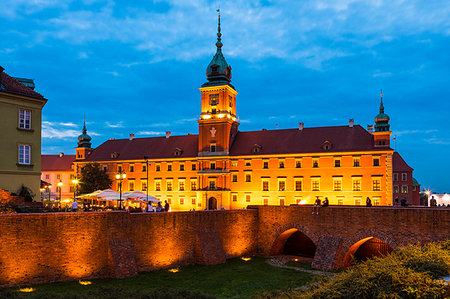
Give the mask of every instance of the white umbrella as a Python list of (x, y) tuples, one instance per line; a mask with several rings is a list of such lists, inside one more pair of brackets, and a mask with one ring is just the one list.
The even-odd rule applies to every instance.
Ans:
[(105, 190), (104, 190), (97, 194), (95, 195), (98, 197), (104, 198), (105, 197), (113, 197), (117, 196), (118, 199), (119, 197), (119, 193), (111, 189), (107, 189)]
[[(127, 195), (127, 198), (141, 201), (147, 201), (147, 194), (141, 191), (135, 191)], [(148, 201), (151, 202), (157, 203), (160, 202), (160, 201), (156, 199), (156, 197), (149, 195), (148, 196)]]
[(84, 198), (97, 197), (98, 194), (102, 192), (102, 190), (98, 190), (96, 191), (95, 191), (91, 193), (85, 194), (78, 196), (80, 198)]

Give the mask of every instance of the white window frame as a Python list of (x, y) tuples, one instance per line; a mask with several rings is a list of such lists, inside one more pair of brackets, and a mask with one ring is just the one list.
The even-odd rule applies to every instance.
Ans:
[[(318, 177), (314, 178), (311, 178), (311, 191), (320, 191), (320, 178), (316, 178)], [(318, 189), (316, 190), (314, 190), (314, 184), (316, 181), (318, 185)]]
[(407, 173), (402, 173), (402, 181), (407, 181)]
[(31, 165), (31, 145), (27, 144), (19, 144), (18, 147), (18, 164), (25, 165)]
[[(334, 177), (333, 180), (333, 191), (342, 191), (342, 177)], [(337, 183), (339, 183), (339, 188), (336, 188), (337, 186), (336, 182)], [(340, 190), (337, 190), (338, 189)]]
[(20, 129), (29, 130), (31, 130), (31, 122), (32, 112), (31, 110), (23, 109), (19, 109), (19, 123), (18, 125)]

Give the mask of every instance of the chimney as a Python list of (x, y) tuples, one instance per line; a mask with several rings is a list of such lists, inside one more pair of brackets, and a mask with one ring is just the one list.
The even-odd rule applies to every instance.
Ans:
[(299, 122), (299, 131), (303, 131), (304, 127), (304, 123), (303, 122)]
[(135, 134), (129, 134), (129, 139), (130, 141), (134, 139), (135, 139)]
[(353, 128), (354, 124), (354, 119), (349, 119), (349, 127), (352, 128)]
[(167, 138), (171, 137), (171, 131), (166, 131), (166, 138), (169, 139)]
[(368, 132), (371, 133), (373, 132), (373, 125), (372, 124), (368, 124), (367, 127)]
[(61, 153), (60, 151), (59, 156), (61, 159), (64, 155), (64, 153), (62, 152)]

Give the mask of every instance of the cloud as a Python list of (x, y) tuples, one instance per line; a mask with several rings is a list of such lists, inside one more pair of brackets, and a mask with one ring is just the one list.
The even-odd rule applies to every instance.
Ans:
[(106, 123), (105, 121), (106, 127), (111, 128), (121, 128), (125, 127), (123, 125), (123, 121), (121, 121), (117, 123), (111, 123), (107, 121)]
[(439, 138), (433, 137), (432, 138), (426, 139), (425, 140), (426, 142), (430, 144), (443, 145), (450, 145), (450, 140), (446, 139)]
[(167, 132), (153, 131), (142, 131), (135, 133), (138, 135), (165, 135), (166, 133)]
[(437, 129), (421, 130), (416, 129), (412, 130), (405, 130), (393, 131), (393, 135), (398, 137), (399, 136), (411, 134), (428, 134), (438, 132), (438, 130)]
[[(71, 123), (52, 122), (48, 121), (42, 121), (42, 138), (57, 139), (63, 139), (76, 138), (81, 134), (81, 130), (69, 129), (61, 128), (64, 127), (77, 127)], [(89, 135), (94, 136), (100, 136), (100, 134), (93, 132), (89, 132)]]
[[(345, 46), (372, 47), (377, 44), (396, 39), (400, 35), (418, 34), (423, 33), (448, 35), (448, 31), (441, 29), (450, 27), (450, 6), (438, 1), (433, 4), (399, 0), (372, 0), (366, 1), (348, 0), (326, 1), (297, 1), (279, 2), (268, 5), (262, 2), (238, 0), (222, 9), (222, 30), (225, 55), (251, 60), (274, 58), (301, 60), (305, 67), (322, 71), (325, 62), (353, 55)], [(58, 13), (47, 19), (37, 23), (35, 41), (42, 42), (49, 39), (61, 39), (68, 43), (82, 45), (99, 41), (115, 41), (149, 53), (149, 60), (144, 62), (122, 62), (124, 68), (146, 63), (154, 63), (166, 60), (190, 61), (213, 53), (216, 25), (215, 4), (204, 1), (183, 1), (173, 0), (165, 2), (166, 8), (162, 10), (155, 9), (157, 2), (137, 8), (126, 2), (100, 1), (94, 7), (78, 6), (70, 6), (70, 1), (63, 5), (58, 0), (37, 0), (33, 1), (17, 0), (8, 0), (10, 14), (18, 15), (25, 10), (29, 15), (45, 9), (58, 8)], [(375, 76), (382, 76), (390, 73), (375, 73)]]

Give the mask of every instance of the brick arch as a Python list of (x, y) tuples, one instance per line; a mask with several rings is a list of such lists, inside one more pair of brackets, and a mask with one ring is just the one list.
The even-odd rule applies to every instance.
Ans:
[(349, 265), (349, 261), (353, 258), (352, 257), (362, 244), (369, 240), (373, 238), (377, 239), (385, 243), (390, 246), (393, 250), (397, 249), (401, 245), (391, 234), (372, 228), (370, 229), (363, 229), (359, 230), (351, 237), (344, 239), (343, 246), (343, 251), (344, 255), (341, 262), (341, 266), (344, 267)]
[(270, 255), (276, 255), (281, 253), (287, 240), (291, 235), (297, 231), (299, 231), (304, 234), (311, 239), (313, 243), (317, 246), (317, 241), (318, 243), (319, 236), (303, 225), (299, 223), (288, 223), (283, 225), (279, 225), (277, 229), (275, 229), (271, 236), (269, 244), (271, 244)]

